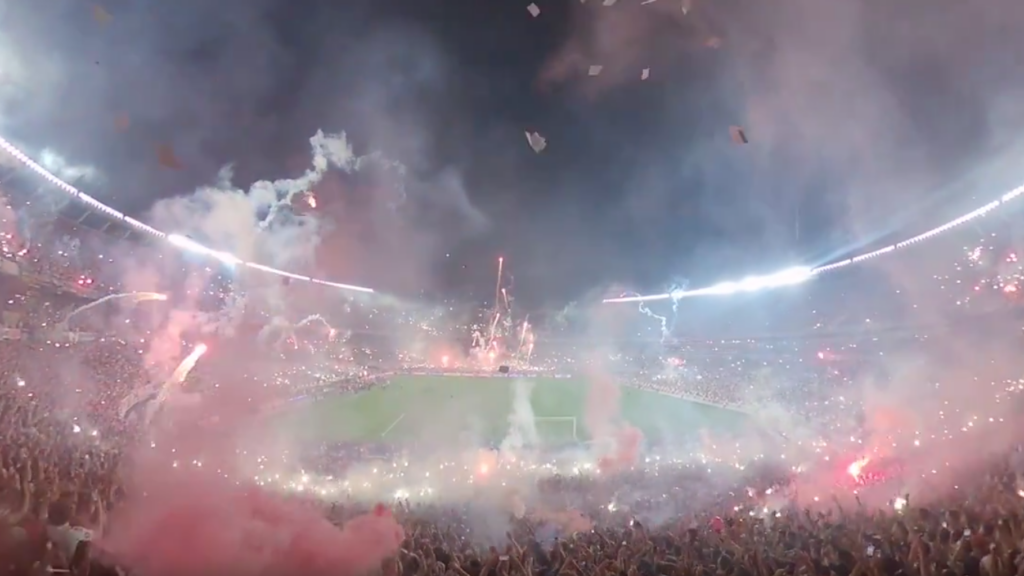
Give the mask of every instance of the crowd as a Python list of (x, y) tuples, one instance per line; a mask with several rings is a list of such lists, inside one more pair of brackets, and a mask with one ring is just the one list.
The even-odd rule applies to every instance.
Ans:
[[(400, 525), (404, 536), (365, 572), (387, 576), (1004, 576), (1024, 575), (1024, 493), (1019, 456), (1011, 451), (964, 472), (956, 482), (919, 494), (901, 494), (902, 474), (880, 475), (888, 497), (874, 500), (824, 473), (829, 489), (809, 498), (793, 467), (751, 466), (740, 471), (726, 465), (641, 459), (611, 468), (532, 475), (505, 486), (504, 476), (478, 477), (472, 491), (444, 498), (395, 493), (381, 513), (376, 502), (347, 493), (310, 499), (281, 496), (289, 506), (315, 506), (318, 514), (339, 526), (351, 525), (360, 514), (387, 514)], [(8, 225), (0, 233), (0, 259), (17, 264), (17, 287), (4, 287), (4, 326), (23, 330), (26, 337), (0, 341), (0, 576), (43, 573), (171, 575), (157, 564), (137, 565), (105, 548), (105, 540), (125, 506), (146, 506), (145, 494), (132, 493), (128, 481), (133, 451), (148, 445), (144, 421), (125, 419), (123, 402), (132, 392), (154, 386), (141, 345), (102, 334), (70, 342), (52, 332), (76, 305), (110, 290), (93, 274), (103, 258), (64, 229), (25, 241)], [(674, 350), (615, 366), (621, 384), (738, 410), (755, 411), (769, 401), (800, 417), (827, 426), (864, 408), (847, 390), (873, 363), (869, 354), (837, 358), (833, 347), (775, 341), (708, 353), (708, 346), (677, 345)], [(328, 356), (315, 361), (283, 362), (250, 384), (272, 391), (259, 399), (267, 410), (329, 394), (354, 393), (386, 384), (392, 374), (404, 372), (452, 373), (461, 370), (428, 362), (402, 362), (403, 352), (377, 352), (390, 346), (378, 331), (369, 331), (357, 363)], [(317, 475), (345, 474), (339, 463), (380, 462), (390, 465), (415, 456), (383, 442), (312, 446), (303, 459)], [(202, 367), (191, 375), (189, 387), (206, 391), (216, 388), (220, 373)], [(174, 546), (180, 535), (169, 531), (150, 554), (190, 553)], [(579, 365), (555, 359), (546, 372), (556, 375), (574, 372)], [(783, 372), (767, 387), (764, 367)], [(353, 574), (349, 566), (339, 564), (326, 573)], [(9, 281), (9, 269), (0, 263), (0, 277)]]
[[(854, 575), (996, 575), (1022, 573), (1024, 496), (1011, 455), (971, 474), (972, 478), (953, 490), (900, 499), (900, 506), (859, 503), (848, 489), (836, 487), (837, 501), (808, 503), (797, 496), (798, 484), (787, 472), (761, 468), (736, 476), (683, 464), (642, 465), (610, 474), (551, 474), (499, 497), (461, 494), (459, 502), (400, 498), (387, 504), (406, 536), (395, 552), (382, 557), (377, 573), (409, 575), (498, 576), (517, 573), (527, 576), (611, 574), (641, 576)], [(131, 568), (103, 555), (103, 538), (114, 512), (131, 497), (122, 480), (125, 455), (140, 442), (139, 432), (121, 418), (118, 401), (148, 378), (138, 347), (115, 338), (70, 344), (0, 341), (0, 517), (0, 574), (37, 574), (65, 570), (81, 574)], [(730, 378), (708, 376), (728, 373), (722, 365), (694, 362), (691, 366), (673, 365), (649, 377), (637, 377), (626, 384), (721, 405), (741, 406), (745, 384), (721, 385)], [(284, 401), (333, 393), (353, 393), (386, 383), (390, 372), (362, 370), (338, 371), (336, 364), (298, 373), (283, 369), (274, 379)], [(308, 455), (311, 472), (345, 474), (339, 462), (386, 461), (409, 456), (384, 443), (321, 445)], [(375, 504), (346, 494), (319, 504), (323, 516), (340, 525)], [(841, 391), (842, 382), (821, 380), (821, 371), (792, 372), (794, 397), (811, 386), (802, 382), (816, 379), (823, 393)]]
[[(1024, 495), (1009, 457), (972, 472), (969, 482), (948, 491), (898, 497), (896, 502), (864, 504), (853, 493), (837, 488), (835, 501), (810, 504), (796, 496), (799, 487), (786, 471), (763, 467), (732, 476), (684, 465), (640, 466), (610, 474), (549, 475), (516, 489), (463, 494), (460, 501), (425, 501), (400, 497), (386, 506), (405, 534), (396, 548), (381, 556), (370, 573), (399, 576), (552, 576), (556, 575), (695, 576), (854, 576), (1007, 576), (1024, 573)], [(61, 399), (45, 386), (22, 383), (22, 378), (43, 382), (60, 375), (37, 371), (56, 350), (30, 351), (5, 347), (0, 410), (0, 574), (98, 574), (134, 572), (104, 552), (104, 538), (117, 509), (140, 496), (128, 493), (122, 479), (124, 460), (134, 441), (113, 431), (109, 439), (93, 435), (61, 406)], [(358, 515), (372, 512), (373, 503), (347, 497), (313, 503), (330, 522), (342, 526)], [(380, 459), (387, 446), (325, 446), (317, 453), (326, 472), (338, 458), (355, 460), (372, 452)], [(346, 565), (326, 573), (351, 574)], [(310, 506), (308, 501), (294, 500), (292, 506)]]

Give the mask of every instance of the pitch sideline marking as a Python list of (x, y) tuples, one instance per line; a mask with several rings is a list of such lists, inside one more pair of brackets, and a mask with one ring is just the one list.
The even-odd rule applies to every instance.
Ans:
[(403, 413), (382, 432), (381, 437), (383, 437), (387, 435), (399, 422), (403, 420), (406, 415), (407, 414)]

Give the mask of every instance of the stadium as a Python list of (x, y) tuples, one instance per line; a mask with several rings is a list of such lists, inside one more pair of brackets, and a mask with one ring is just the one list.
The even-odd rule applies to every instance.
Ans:
[[(124, 527), (169, 511), (202, 526), (211, 507), (223, 506), (247, 524), (295, 514), (294, 502), (314, 499), (336, 527), (375, 521), (389, 531), (397, 525), (386, 506), (393, 506), (406, 530), (440, 509), (457, 520), (447, 528), (475, 542), (494, 542), (494, 531), (546, 543), (624, 521), (656, 527), (698, 514), (712, 533), (723, 516), (781, 520), (788, 510), (866, 502), (901, 512), (911, 491), (933, 499), (954, 490), (961, 472), (1002, 462), (1016, 435), (989, 452), (962, 453), (956, 468), (942, 469), (954, 447), (970, 446), (975, 426), (1002, 435), (1021, 401), (1020, 366), (1003, 358), (971, 390), (937, 388), (935, 394), (908, 397), (889, 385), (899, 379), (939, 380), (958, 369), (963, 359), (940, 345), (951, 334), (973, 355), (991, 348), (993, 317), (1001, 320), (1009, 343), (1022, 338), (1017, 290), (1024, 275), (1012, 257), (1010, 245), (991, 241), (1016, 222), (1018, 189), (958, 219), (831, 264), (653, 296), (610, 295), (589, 314), (621, 327), (595, 341), (592, 328), (515, 313), (499, 261), (497, 305), (455, 317), (434, 307), (395, 303), (375, 291), (242, 260), (104, 208), (9, 145), (0, 181), (7, 203), (0, 269), (10, 302), (3, 315), (4, 406), (37, 406), (8, 412), (29, 428), (47, 426), (53, 440), (85, 457), (134, 451), (134, 476), (150, 496), (146, 507), (117, 505), (113, 496), (100, 497), (111, 510), (128, 510), (112, 529), (92, 520), (60, 525), (67, 505), (88, 517), (90, 496), (63, 495), (49, 502), (51, 529), (79, 544), (102, 533), (110, 548), (97, 564), (145, 564)], [(233, 318), (230, 336), (197, 329), (174, 331), (171, 340), (159, 338), (180, 302), (168, 291), (123, 291), (107, 257), (113, 246), (184, 271), (209, 261), (226, 265), (209, 279), (212, 290), (188, 318), (203, 318), (226, 305), (215, 293), (236, 281), (233, 269), (243, 266), (310, 301), (327, 291), (352, 295), (339, 315), (322, 308), (292, 321), (267, 321), (250, 309)], [(955, 300), (958, 312), (924, 324), (910, 324), (899, 308), (874, 307), (877, 326), (788, 332), (787, 327), (821, 323), (814, 306), (790, 291), (806, 284), (820, 294), (855, 270), (922, 251), (960, 255), (940, 258), (933, 277), (945, 279), (934, 297)], [(764, 335), (688, 335), (671, 327), (678, 304), (710, 296), (731, 297), (731, 316), (750, 315), (768, 297), (785, 324)], [(48, 225), (24, 234), (26, 211), (44, 200)], [(910, 376), (891, 357), (925, 357), (935, 369)], [(355, 550), (345, 533), (324, 532), (339, 550)], [(255, 503), (235, 492), (239, 486), (268, 491)], [(864, 307), (859, 299), (830, 311), (836, 318)], [(171, 348), (155, 379), (151, 356)], [(191, 565), (163, 556), (162, 560), (186, 571)], [(965, 295), (955, 288), (968, 280), (973, 288)], [(950, 431), (946, 414), (964, 424)], [(173, 529), (158, 519), (153, 530)], [(42, 405), (47, 416), (31, 420)]]
[[(0, 574), (329, 576), (1024, 576), (1024, 227), (1024, 191), (1012, 142), (1019, 89), (1005, 84), (1013, 16), (966, 13), (910, 3), (881, 13), (832, 4), (776, 2), (765, 13), (695, 1), (593, 2), (481, 8), (404, 7), (373, 25), (360, 19), (383, 4), (314, 3), (315, 26), (270, 2), (194, 5), (85, 4), (89, 29), (48, 24), (83, 15), (75, 6), (7, 6), (0, 72), (0, 472)], [(957, 53), (917, 51), (939, 28)], [(482, 16), (491, 24), (464, 45), (454, 39)], [(519, 55), (524, 23), (547, 32)], [(956, 31), (999, 23), (983, 43)], [(927, 102), (902, 83), (931, 78)], [(987, 86), (984, 102), (963, 87)], [(7, 53), (24, 43), (25, 63)]]

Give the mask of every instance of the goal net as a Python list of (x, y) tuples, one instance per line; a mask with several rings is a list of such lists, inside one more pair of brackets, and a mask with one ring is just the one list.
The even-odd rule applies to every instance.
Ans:
[(574, 443), (579, 441), (577, 433), (577, 421), (576, 417), (567, 416), (563, 417), (535, 417), (534, 420), (540, 442), (544, 444), (559, 444)]

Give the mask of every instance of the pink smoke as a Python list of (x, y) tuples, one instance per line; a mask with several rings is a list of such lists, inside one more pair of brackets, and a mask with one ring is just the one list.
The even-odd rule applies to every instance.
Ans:
[(599, 469), (603, 472), (615, 472), (631, 467), (637, 462), (643, 437), (643, 433), (638, 428), (625, 424), (618, 429), (612, 453), (602, 456), (598, 461)]
[(307, 507), (255, 486), (240, 486), (217, 475), (192, 470), (168, 472), (163, 477), (146, 482), (144, 495), (140, 494), (118, 511), (112, 523), (113, 531), (98, 544), (119, 563), (135, 571), (153, 576), (188, 574), (232, 574), (260, 576), (290, 573), (314, 575), (364, 573), (379, 565), (380, 561), (396, 552), (404, 536), (402, 528), (387, 509), (380, 507), (373, 513), (351, 519), (339, 530), (314, 508)]
[(597, 455), (599, 469), (603, 472), (614, 472), (634, 466), (638, 458), (644, 434), (637, 428), (623, 421), (621, 417), (621, 392), (617, 384), (603, 373), (593, 373), (590, 378), (591, 384), (586, 399), (584, 420), (588, 430), (595, 440), (595, 445), (600, 451)]
[(604, 440), (614, 437), (620, 415), (620, 409), (621, 391), (616, 383), (603, 373), (596, 371), (589, 375), (590, 385), (586, 398), (584, 416), (584, 422), (590, 435), (597, 440)]
[(257, 420), (251, 419), (255, 407), (251, 387), (227, 378), (221, 387), (185, 405), (168, 405), (157, 424), (149, 428), (148, 441), (133, 449), (124, 484), (129, 498), (110, 515), (110, 532), (95, 545), (119, 565), (149, 576), (176, 576), (180, 574), (266, 576), (283, 574), (350, 575), (366, 573), (378, 567), (381, 561), (397, 552), (405, 533), (387, 508), (379, 505), (373, 513), (351, 519), (339, 528), (328, 522), (323, 508), (236, 479), (248, 478), (240, 451)]

